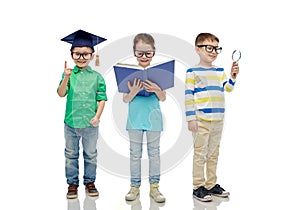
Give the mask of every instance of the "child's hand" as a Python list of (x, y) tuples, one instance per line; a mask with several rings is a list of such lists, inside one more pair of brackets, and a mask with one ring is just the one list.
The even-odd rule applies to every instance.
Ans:
[(94, 126), (95, 127), (97, 127), (99, 124), (99, 118), (95, 117), (94, 117), (90, 120), (90, 124)]
[(70, 76), (72, 72), (72, 68), (67, 68), (67, 61), (65, 61), (64, 68), (64, 73), (65, 77), (70, 77)]
[(191, 120), (193, 121), (188, 121), (188, 130), (192, 132), (197, 132), (198, 130), (198, 122), (195, 120)]
[(150, 92), (154, 92), (161, 91), (161, 89), (157, 84), (152, 82), (148, 80), (147, 79), (144, 83), (143, 81), (144, 88), (145, 86), (146, 91)]
[(131, 84), (129, 80), (128, 83), (128, 87), (131, 93), (136, 94), (143, 88), (143, 84), (141, 80), (139, 79), (137, 79), (135, 78), (132, 85)]
[(237, 62), (233, 62), (231, 70), (231, 77), (234, 79), (236, 79), (236, 77), (239, 72), (239, 67)]

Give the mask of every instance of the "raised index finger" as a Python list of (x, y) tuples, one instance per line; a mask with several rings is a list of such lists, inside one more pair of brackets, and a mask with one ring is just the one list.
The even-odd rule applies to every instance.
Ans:
[(67, 61), (65, 61), (64, 66), (65, 70), (67, 67)]

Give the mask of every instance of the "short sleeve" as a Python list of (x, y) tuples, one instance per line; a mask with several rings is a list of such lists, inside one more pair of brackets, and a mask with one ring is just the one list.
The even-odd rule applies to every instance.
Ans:
[(98, 77), (98, 88), (96, 94), (96, 100), (99, 101), (103, 100), (107, 101), (106, 86), (104, 78), (100, 75)]

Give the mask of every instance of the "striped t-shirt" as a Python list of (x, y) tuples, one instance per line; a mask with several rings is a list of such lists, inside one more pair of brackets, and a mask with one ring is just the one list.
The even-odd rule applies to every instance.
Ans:
[(224, 116), (225, 109), (225, 105), (224, 90), (230, 92), (233, 90), (235, 82), (232, 78), (228, 79), (225, 73), (223, 68), (213, 67), (203, 68), (205, 67), (195, 67), (187, 70), (186, 74), (185, 89), (185, 98), (186, 116), (186, 120), (189, 121), (199, 119), (209, 121), (216, 121), (223, 120)]

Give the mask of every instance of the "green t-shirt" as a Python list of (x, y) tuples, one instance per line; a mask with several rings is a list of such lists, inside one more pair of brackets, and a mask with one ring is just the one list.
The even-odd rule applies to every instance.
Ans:
[[(93, 70), (89, 66), (86, 70), (82, 70), (76, 66), (75, 66), (69, 78), (66, 90), (67, 99), (66, 104), (66, 108), (64, 122), (71, 127), (76, 128), (85, 128), (91, 126), (90, 121), (95, 115), (97, 111), (98, 105), (96, 101), (107, 100), (106, 90), (106, 86), (105, 81), (101, 74)], [(64, 78), (64, 73), (62, 78)]]

